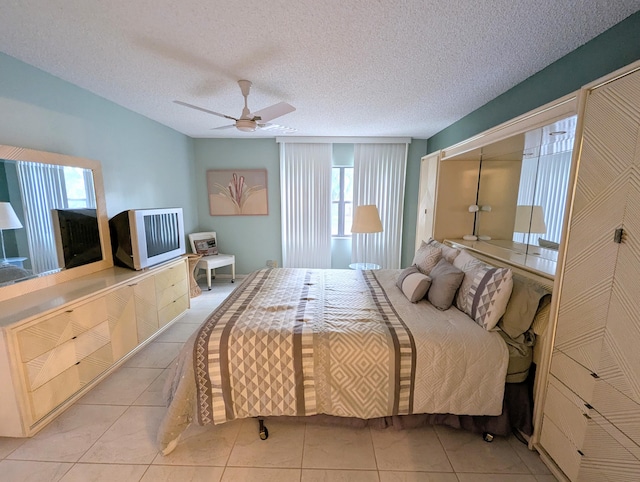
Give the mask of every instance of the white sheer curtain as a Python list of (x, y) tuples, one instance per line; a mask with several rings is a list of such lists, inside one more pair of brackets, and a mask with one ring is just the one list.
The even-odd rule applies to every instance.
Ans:
[(25, 224), (29, 247), (31, 265), (34, 273), (41, 273), (59, 268), (54, 235), (52, 230), (51, 209), (68, 208), (64, 174), (64, 170), (62, 166), (25, 162), (16, 163), (18, 178), (20, 185), (26, 223)]
[(379, 264), (384, 268), (395, 269), (400, 268), (401, 260), (403, 211), (408, 144), (354, 144), (354, 206), (370, 204), (375, 204), (378, 208), (384, 231), (380, 233), (364, 234), (353, 234), (352, 251), (352, 262), (362, 262)]
[(293, 144), (281, 143), (280, 152), (281, 199), (282, 219), (282, 254), (284, 267), (319, 268), (331, 268), (331, 185), (332, 147), (331, 143)]

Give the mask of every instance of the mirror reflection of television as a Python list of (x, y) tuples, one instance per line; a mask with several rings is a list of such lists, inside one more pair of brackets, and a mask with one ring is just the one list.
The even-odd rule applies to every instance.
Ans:
[(59, 267), (67, 269), (103, 260), (99, 231), (99, 226), (96, 209), (85, 208), (83, 209), (52, 209), (52, 222)]
[(148, 267), (183, 255), (186, 251), (182, 208), (161, 208), (157, 209), (132, 209), (119, 213), (109, 220), (113, 255), (115, 264), (137, 270), (144, 269)]

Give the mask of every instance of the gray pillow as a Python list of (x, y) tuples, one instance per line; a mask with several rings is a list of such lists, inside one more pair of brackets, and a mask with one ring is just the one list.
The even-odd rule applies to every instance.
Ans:
[(424, 298), (431, 284), (431, 278), (421, 273), (416, 266), (412, 266), (403, 270), (400, 274), (397, 281), (397, 285), (410, 302), (415, 303)]
[(451, 306), (456, 293), (464, 277), (464, 272), (454, 266), (443, 258), (438, 263), (430, 272), (431, 284), (427, 296), (430, 303), (437, 308), (441, 310), (447, 310)]
[(442, 248), (428, 244), (423, 241), (420, 247), (416, 252), (412, 264), (418, 268), (423, 274), (428, 275), (442, 257)]

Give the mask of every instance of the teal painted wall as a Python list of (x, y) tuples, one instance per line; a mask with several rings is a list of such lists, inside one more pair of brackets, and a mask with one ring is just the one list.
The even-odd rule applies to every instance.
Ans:
[[(279, 146), (274, 139), (195, 139), (196, 179), (195, 191), (197, 195), (199, 226), (199, 230), (216, 230), (220, 251), (236, 254), (236, 273), (243, 274), (265, 266), (267, 260), (277, 260), (280, 267), (282, 263), (281, 246), (281, 218), (279, 156)], [(228, 169), (230, 168), (244, 169), (259, 168), (266, 168), (268, 175), (268, 188), (269, 216), (210, 216), (207, 201), (206, 170), (211, 169)], [(420, 158), (426, 154), (426, 140), (413, 140), (409, 147), (408, 153), (404, 216), (402, 266), (408, 266), (413, 259), (414, 251)], [(345, 269), (350, 261), (350, 243), (338, 243), (335, 247), (336, 253), (333, 259), (333, 267)], [(335, 150), (343, 161), (348, 158), (349, 147), (346, 143)], [(220, 268), (221, 273), (230, 273), (230, 268)]]
[(93, 159), (101, 162), (109, 217), (127, 208), (164, 207), (180, 207), (184, 209), (186, 230), (193, 230), (197, 225), (196, 196), (193, 187), (195, 172), (193, 140), (182, 134), (11, 57), (0, 53), (0, 136), (0, 144), (19, 146)]
[[(220, 252), (234, 254), (236, 258), (236, 273), (245, 274), (265, 266), (267, 260), (275, 260), (282, 266), (281, 244), (280, 178), (279, 173), (279, 145), (272, 139), (195, 139), (196, 181), (193, 191), (197, 194), (198, 224), (201, 231), (216, 231)], [(265, 216), (211, 216), (209, 211), (206, 178), (206, 171), (210, 169), (253, 169), (266, 167), (267, 173), (269, 214)], [(230, 268), (225, 267), (218, 270), (222, 273), (230, 273)]]
[(428, 151), (431, 152), (448, 147), (481, 132), (579, 89), (583, 86), (611, 72), (640, 59), (640, 12), (637, 12), (613, 27), (496, 98), (428, 139)]

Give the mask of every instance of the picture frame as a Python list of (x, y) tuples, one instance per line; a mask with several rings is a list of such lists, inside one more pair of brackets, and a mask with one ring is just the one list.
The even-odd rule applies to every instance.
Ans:
[(207, 188), (210, 216), (245, 216), (268, 215), (268, 194), (267, 169), (216, 169), (206, 171)]

